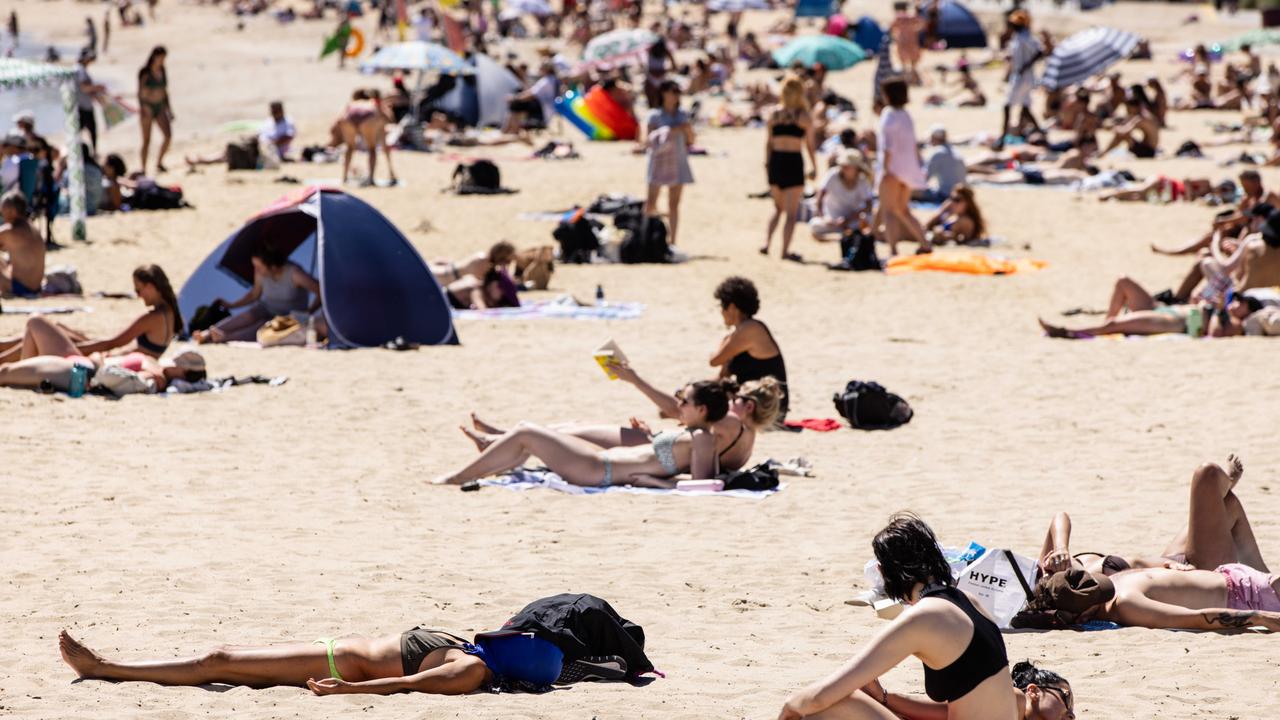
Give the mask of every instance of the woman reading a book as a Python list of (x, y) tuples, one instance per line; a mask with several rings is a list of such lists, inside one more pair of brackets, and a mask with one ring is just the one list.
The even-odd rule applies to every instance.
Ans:
[[(729, 399), (728, 411), (724, 417), (708, 426), (713, 438), (721, 472), (737, 470), (747, 465), (751, 457), (758, 431), (772, 425), (778, 413), (783, 393), (780, 383), (771, 376), (739, 385)], [(633, 417), (626, 426), (563, 423), (548, 426), (549, 430), (585, 441), (601, 449), (641, 446), (654, 443), (655, 434), (645, 422)], [(662, 418), (680, 418), (680, 390), (675, 394), (663, 392), (639, 376), (616, 349), (614, 358), (607, 361), (606, 370), (611, 376), (633, 385), (656, 405)], [(473, 429), (462, 427), (463, 432), (483, 451), (507, 431), (481, 420), (472, 412), (471, 418)]]
[[(651, 433), (645, 424), (633, 419), (631, 429), (578, 429), (578, 434), (522, 422), (507, 433), (473, 418), (477, 430), (461, 429), (475, 442), (482, 454), (464, 468), (436, 479), (436, 484), (459, 484), (515, 469), (534, 455), (570, 483), (584, 486), (605, 487), (620, 484), (673, 489), (678, 475), (687, 474), (694, 479), (711, 479), (719, 475), (727, 458), (744, 463), (741, 445), (748, 447), (754, 443), (755, 430), (744, 417), (773, 415), (767, 408), (754, 413), (747, 409), (758, 401), (737, 396), (737, 384), (724, 380), (692, 382), (670, 397), (642, 382), (624, 363), (609, 366), (619, 377), (643, 383), (644, 390), (662, 409), (671, 411), (686, 430)], [(760, 398), (776, 397), (776, 387), (760, 390)], [(730, 437), (723, 446), (720, 439)]]

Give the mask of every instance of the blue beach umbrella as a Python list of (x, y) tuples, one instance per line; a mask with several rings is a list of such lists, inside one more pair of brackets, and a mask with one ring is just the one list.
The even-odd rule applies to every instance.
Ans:
[(950, 49), (975, 48), (984, 48), (988, 46), (986, 33), (981, 24), (969, 9), (954, 0), (934, 0), (925, 5), (926, 11), (931, 9), (935, 3), (939, 3), (939, 19), (936, 37)]
[(470, 69), (465, 60), (457, 54), (440, 44), (421, 41), (413, 41), (384, 46), (360, 64), (360, 69), (365, 72), (384, 71), (415, 71), (420, 72), (435, 71), (445, 73), (463, 73)]
[(846, 39), (828, 35), (808, 35), (797, 38), (773, 53), (773, 59), (781, 67), (787, 67), (798, 61), (808, 68), (820, 62), (829, 70), (833, 71), (846, 69), (866, 59), (868, 55), (860, 46)]

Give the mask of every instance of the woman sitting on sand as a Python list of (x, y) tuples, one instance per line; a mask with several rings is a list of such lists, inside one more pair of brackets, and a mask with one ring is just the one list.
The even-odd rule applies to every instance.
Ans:
[(503, 269), (490, 268), (481, 279), (468, 274), (449, 284), (445, 288), (447, 297), (453, 309), (458, 310), (515, 307), (520, 306), (516, 285)]
[(138, 352), (108, 357), (99, 352), (87, 357), (79, 353), (75, 346), (64, 338), (62, 342), (46, 344), (43, 354), (0, 366), (0, 387), (65, 392), (69, 391), (73, 371), (79, 365), (87, 370), (87, 383), (92, 381), (95, 375), (105, 368), (118, 367), (136, 374), (155, 392), (164, 392), (172, 380), (180, 380), (193, 383), (206, 379), (207, 375), (204, 357), (192, 351), (181, 352), (170, 361), (160, 361)]
[(986, 238), (986, 227), (981, 211), (976, 202), (973, 189), (964, 183), (954, 187), (950, 195), (940, 208), (938, 213), (926, 223), (925, 230), (931, 242), (937, 244), (951, 243), (966, 244)]
[[(1074, 694), (1070, 683), (1055, 672), (1039, 668), (1029, 661), (1022, 661), (1015, 664), (1011, 670), (1016, 706), (1019, 711), (1018, 720), (1074, 720)], [(886, 692), (879, 680), (875, 680), (863, 690), (872, 699), (891, 712), (890, 718), (936, 718), (943, 720), (947, 717), (947, 704), (923, 700), (911, 696)], [(871, 715), (875, 718), (883, 716)]]
[(63, 341), (74, 344), (78, 355), (88, 355), (95, 352), (128, 349), (158, 359), (165, 351), (175, 336), (181, 334), (184, 325), (175, 295), (164, 271), (158, 265), (144, 265), (135, 269), (132, 276), (135, 293), (149, 308), (114, 337), (95, 341), (84, 334), (48, 320), (40, 315), (29, 319), (22, 337), (0, 340), (0, 365), (37, 356), (62, 353), (45, 351), (56, 343), (61, 348)]
[(222, 646), (197, 656), (173, 660), (123, 662), (106, 659), (63, 631), (59, 632), (59, 648), (64, 661), (83, 679), (149, 682), (174, 686), (225, 684), (262, 688), (278, 686), (308, 687), (316, 695), (365, 693), (383, 695), (409, 691), (443, 695), (460, 695), (478, 691), (493, 682), (497, 673), (490, 666), (502, 668), (504, 678), (544, 686), (555, 681), (561, 669), (560, 650), (549, 641), (523, 636), (481, 641), (479, 648), (453, 633), (417, 627), (403, 633), (370, 638), (353, 636), (265, 646)]
[(715, 438), (710, 426), (726, 417), (735, 384), (725, 381), (702, 381), (686, 385), (677, 395), (678, 420), (688, 431), (657, 433), (650, 445), (614, 447), (602, 450), (600, 446), (581, 438), (528, 423), (520, 423), (516, 428), (488, 441), (479, 457), (458, 471), (435, 478), (434, 484), (460, 484), (509, 471), (519, 467), (532, 456), (538, 457), (550, 469), (571, 484), (590, 487), (625, 485), (662, 488), (675, 488), (675, 476), (688, 472), (695, 479), (712, 479), (720, 473)]
[[(247, 310), (224, 319), (205, 331), (197, 331), (191, 335), (198, 343), (215, 343), (255, 340), (259, 329), (275, 317), (303, 313), (313, 316), (321, 305), (320, 285), (317, 280), (274, 248), (270, 243), (263, 242), (256, 245), (251, 252), (251, 261), (254, 271), (254, 284), (245, 295), (233, 302), (218, 298), (213, 302), (232, 309), (248, 306)], [(322, 324), (324, 316), (316, 316)], [(322, 327), (318, 334), (326, 335)], [(315, 298), (308, 304), (308, 297)]]
[(1268, 572), (1243, 505), (1233, 491), (1245, 471), (1242, 463), (1233, 453), (1223, 466), (1208, 462), (1196, 469), (1190, 485), (1188, 524), (1175, 536), (1159, 557), (1124, 556), (1089, 552), (1072, 554), (1070, 549), (1071, 519), (1064, 511), (1056, 514), (1046, 536), (1039, 563), (1045, 575), (1078, 567), (1090, 573), (1109, 575), (1129, 569), (1159, 568), (1212, 570), (1221, 565), (1239, 563), (1263, 572)]
[(869, 226), (874, 198), (873, 173), (863, 154), (856, 149), (842, 148), (836, 155), (833, 165), (821, 183), (816, 200), (817, 214), (808, 222), (814, 238), (819, 241), (838, 239), (847, 231)]
[(1243, 321), (1262, 307), (1260, 301), (1248, 296), (1234, 295), (1227, 304), (1225, 311), (1217, 311), (1214, 305), (1206, 302), (1192, 305), (1159, 305), (1152, 295), (1130, 278), (1122, 277), (1116, 282), (1106, 316), (1101, 324), (1084, 328), (1072, 329), (1050, 325), (1040, 319), (1040, 325), (1049, 337), (1064, 339), (1087, 339), (1098, 335), (1117, 334), (1144, 336), (1172, 333), (1177, 334), (1184, 333), (1191, 337), (1223, 337), (1243, 334)]
[(507, 269), (515, 259), (516, 253), (514, 245), (506, 241), (499, 241), (491, 246), (487, 252), (479, 252), (455, 262), (444, 260), (435, 260), (430, 263), (430, 269), (437, 281), (443, 285), (457, 281), (467, 275), (481, 281), (492, 269)]
[(342, 183), (346, 183), (349, 177), (351, 161), (358, 144), (362, 142), (369, 155), (369, 175), (362, 183), (363, 186), (373, 186), (374, 182), (378, 149), (381, 148), (387, 164), (391, 185), (397, 184), (385, 131), (390, 119), (383, 112), (377, 92), (357, 90), (334, 126), (334, 133), (340, 137), (345, 148), (343, 162)]
[(730, 329), (711, 358), (710, 365), (719, 369), (719, 378), (733, 378), (742, 383), (772, 377), (781, 385), (782, 395), (778, 415), (780, 423), (789, 411), (789, 391), (787, 381), (786, 365), (779, 347), (766, 324), (754, 318), (761, 305), (755, 285), (748, 279), (738, 276), (733, 276), (721, 282), (713, 294), (720, 304), (722, 320)]
[[(850, 661), (834, 673), (789, 697), (778, 719), (827, 718), (888, 720), (901, 716), (918, 717), (922, 705), (911, 699), (886, 693), (878, 678), (912, 655), (924, 662), (925, 686), (933, 708), (923, 716), (936, 717), (939, 704), (946, 704), (944, 715), (951, 720), (1014, 720), (1025, 715), (1025, 695), (1020, 704), (1011, 679), (1005, 646), (999, 629), (968, 596), (954, 586), (951, 570), (931, 529), (919, 517), (901, 512), (876, 536), (872, 544), (887, 595), (908, 605), (907, 609)], [(1068, 702), (1065, 687), (1062, 695), (1052, 691), (1037, 694), (1041, 702)]]
[[(772, 376), (742, 384), (733, 394), (728, 412), (721, 420), (710, 423), (708, 428), (715, 440), (715, 451), (721, 472), (740, 470), (750, 461), (758, 433), (775, 422), (782, 393), (780, 385)], [(582, 439), (604, 449), (652, 444), (656, 436), (646, 423), (633, 417), (625, 427), (569, 423), (549, 426), (548, 430)], [(658, 407), (661, 418), (680, 418), (680, 399), (674, 395), (663, 392), (639, 377), (628, 363), (610, 363), (609, 367), (621, 380), (634, 386), (649, 398)], [(481, 420), (472, 412), (471, 419), (475, 431), (462, 427), (463, 431), (482, 451), (507, 432)]]
[(1159, 146), (1160, 123), (1153, 111), (1151, 102), (1142, 86), (1135, 84), (1130, 87), (1126, 93), (1124, 103), (1127, 114), (1126, 120), (1116, 126), (1112, 140), (1100, 153), (1104, 155), (1124, 143), (1135, 157), (1147, 159), (1154, 158)]

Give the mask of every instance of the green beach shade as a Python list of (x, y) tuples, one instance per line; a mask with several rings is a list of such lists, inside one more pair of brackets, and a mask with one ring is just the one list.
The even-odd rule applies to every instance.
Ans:
[(827, 35), (810, 35), (797, 38), (773, 53), (773, 58), (780, 67), (787, 67), (798, 61), (806, 67), (811, 67), (818, 63), (833, 71), (847, 69), (868, 58), (867, 53), (855, 43), (843, 38)]
[(1244, 45), (1249, 45), (1254, 47), (1267, 45), (1280, 44), (1280, 30), (1256, 29), (1221, 43), (1223, 51), (1237, 51)]

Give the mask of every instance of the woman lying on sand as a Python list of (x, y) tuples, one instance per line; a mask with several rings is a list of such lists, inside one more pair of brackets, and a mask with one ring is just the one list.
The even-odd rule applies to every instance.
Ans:
[(61, 347), (50, 347), (47, 353), (0, 366), (0, 387), (66, 392), (70, 387), (73, 370), (79, 365), (87, 369), (87, 382), (92, 381), (95, 375), (104, 368), (119, 367), (137, 374), (155, 392), (163, 392), (171, 381), (179, 379), (194, 383), (207, 378), (207, 372), (203, 357), (192, 351), (181, 352), (170, 361), (158, 361), (137, 351), (121, 356), (104, 357), (100, 352), (87, 357), (82, 355), (69, 342)]
[[(0, 341), (0, 365), (43, 355), (83, 355), (127, 348), (153, 358), (160, 358), (175, 336), (182, 332), (183, 324), (176, 297), (164, 272), (158, 265), (143, 265), (134, 270), (132, 277), (135, 293), (148, 306), (148, 310), (115, 336), (101, 340), (93, 340), (86, 335), (39, 316), (29, 319), (23, 336)], [(67, 354), (49, 349), (53, 347), (65, 347), (68, 342), (76, 351)]]
[[(362, 637), (324, 638), (313, 642), (257, 646), (220, 646), (201, 655), (181, 659), (125, 662), (106, 659), (63, 631), (59, 633), (59, 649), (64, 660), (81, 678), (120, 681), (137, 681), (180, 686), (216, 684), (242, 685), (258, 688), (278, 686), (307, 687), (317, 695), (362, 693), (386, 695), (406, 691), (455, 696), (476, 691), (493, 681), (495, 673), (477, 653), (477, 648), (455, 634), (418, 627), (403, 633), (372, 638)], [(548, 679), (547, 664), (537, 655), (538, 643), (522, 645), (483, 644), (486, 658), (493, 654), (493, 664), (503, 667), (505, 676), (545, 685), (555, 680), (560, 668)]]
[(434, 484), (460, 484), (513, 470), (534, 456), (542, 460), (548, 468), (576, 486), (607, 487), (616, 484), (663, 488), (675, 488), (674, 476), (689, 472), (694, 479), (712, 479), (720, 473), (716, 439), (711, 427), (726, 417), (736, 385), (729, 381), (702, 381), (689, 384), (676, 394), (679, 421), (687, 432), (664, 432), (653, 435), (651, 444), (602, 449), (600, 445), (573, 435), (524, 422), (498, 437), (485, 439), (484, 448), (478, 458), (456, 472), (435, 478)]
[(1195, 471), (1191, 483), (1188, 524), (1173, 538), (1160, 557), (1127, 557), (1097, 553), (1080, 553), (1072, 555), (1070, 550), (1071, 518), (1063, 511), (1056, 515), (1046, 536), (1039, 563), (1043, 572), (1049, 574), (1077, 567), (1091, 573), (1109, 575), (1131, 569), (1164, 568), (1179, 570), (1199, 569), (1211, 570), (1221, 565), (1237, 563), (1268, 573), (1243, 505), (1233, 491), (1243, 473), (1243, 464), (1234, 454), (1227, 458), (1226, 468), (1208, 462)]
[(446, 285), (446, 295), (453, 309), (459, 310), (511, 307), (520, 307), (516, 285), (503, 269), (491, 268), (480, 278), (467, 274)]
[(1214, 305), (1207, 303), (1188, 305), (1158, 305), (1153, 296), (1130, 278), (1122, 277), (1116, 283), (1108, 310), (1103, 322), (1094, 326), (1072, 329), (1051, 325), (1040, 319), (1041, 327), (1049, 337), (1064, 339), (1088, 339), (1098, 335), (1117, 334), (1144, 336), (1172, 333), (1184, 333), (1192, 337), (1223, 337), (1243, 334), (1243, 322), (1248, 316), (1262, 307), (1259, 301), (1249, 296), (1233, 295), (1224, 311), (1216, 310)]
[[(776, 417), (782, 392), (778, 382), (770, 377), (742, 384), (733, 394), (728, 412), (721, 420), (710, 423), (708, 429), (715, 439), (715, 451), (721, 471), (733, 471), (743, 468), (750, 460), (758, 432), (772, 425)], [(651, 445), (657, 436), (645, 423), (633, 417), (626, 427), (575, 424), (571, 423), (548, 426), (550, 431), (579, 438), (603, 449)], [(644, 380), (627, 364), (611, 363), (609, 367), (620, 379), (634, 386), (655, 403), (662, 417), (675, 418), (680, 417), (680, 400), (674, 395), (662, 392)], [(483, 451), (507, 432), (481, 420), (472, 412), (473, 431), (463, 427), (463, 432)]]
[(447, 285), (469, 276), (481, 281), (492, 269), (507, 269), (516, 257), (516, 249), (510, 242), (501, 241), (492, 245), (487, 252), (479, 252), (455, 262), (444, 260), (434, 260), (429, 264), (431, 272), (442, 285)]
[[(910, 606), (838, 672), (790, 696), (779, 715), (779, 720), (814, 718), (890, 720), (900, 717), (946, 717), (952, 720), (1012, 720), (1025, 717), (1033, 694), (1037, 711), (1028, 717), (1070, 717), (1071, 687), (1055, 675), (1030, 677), (1020, 698), (1011, 680), (1004, 642), (998, 627), (963, 592), (955, 588), (950, 568), (931, 529), (919, 518), (906, 513), (895, 515), (872, 542), (887, 595)], [(877, 679), (913, 654), (924, 663), (925, 685), (932, 704), (887, 693)]]

